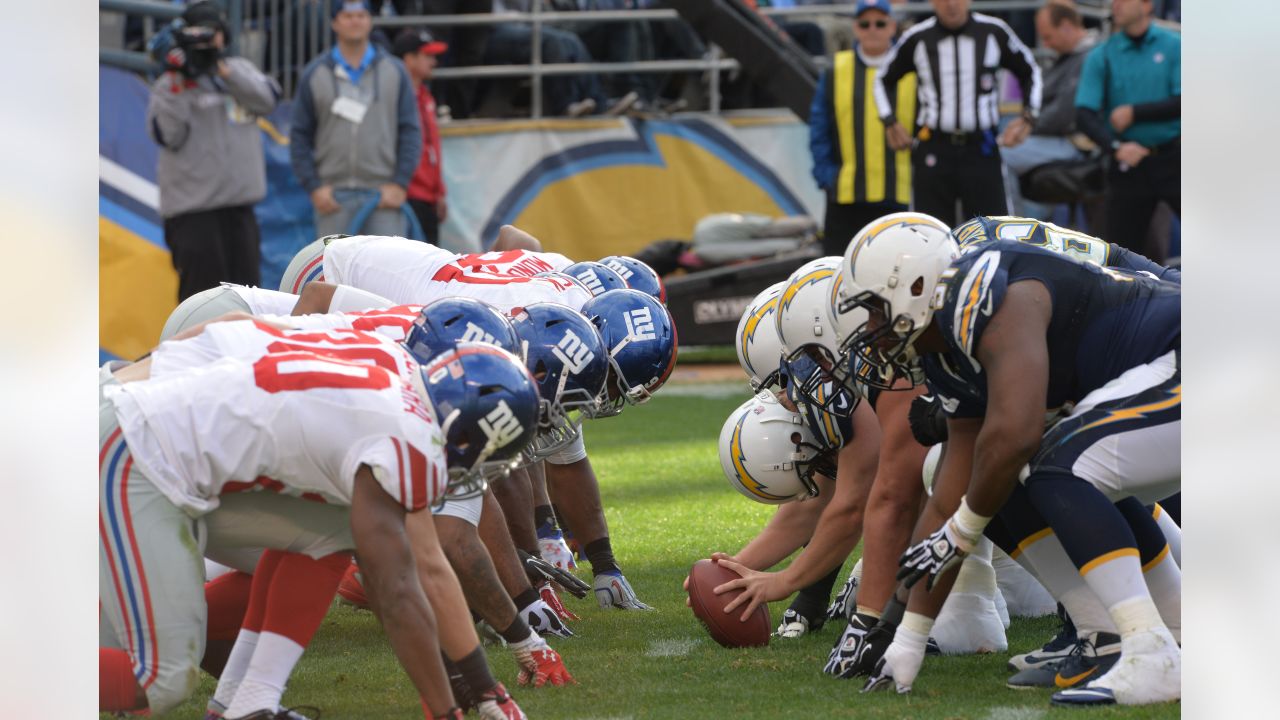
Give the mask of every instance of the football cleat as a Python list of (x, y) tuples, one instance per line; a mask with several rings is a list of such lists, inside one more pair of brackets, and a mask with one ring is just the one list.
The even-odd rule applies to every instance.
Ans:
[(637, 596), (627, 580), (620, 572), (612, 571), (599, 574), (594, 577), (593, 588), (600, 608), (614, 608), (628, 610), (653, 610), (653, 608), (638, 600)]
[(553, 686), (560, 686), (576, 682), (564, 665), (561, 657), (537, 633), (532, 633), (526, 641), (509, 645), (520, 668), (517, 683), (522, 686), (531, 684), (537, 688), (549, 683)]
[[(267, 709), (263, 709), (237, 718), (232, 718), (209, 713), (205, 716), (207, 720), (211, 717), (221, 720), (319, 720), (321, 709), (311, 706), (299, 706), (295, 708), (283, 708), (275, 711)], [(305, 710), (312, 715), (304, 715), (298, 710)]]
[(1181, 651), (1166, 627), (1159, 628), (1136, 633), (1122, 639), (1120, 657), (1111, 669), (1082, 687), (1075, 687), (1062, 690), (1052, 696), (1053, 704), (1086, 705), (1115, 704), (1126, 705), (1144, 705), (1179, 700), (1181, 695)]
[(820, 620), (815, 624), (811, 625), (809, 619), (792, 608), (787, 608), (784, 613), (780, 624), (774, 633), (774, 637), (785, 638), (797, 638), (818, 630), (823, 626), (825, 620)]
[(1040, 648), (1027, 653), (1013, 656), (1008, 662), (1008, 668), (1012, 671), (1019, 671), (1053, 662), (1059, 661), (1070, 655), (1077, 642), (1076, 630), (1074, 624), (1063, 608), (1059, 604), (1059, 614), (1062, 624), (1057, 635)]
[(502, 684), (498, 683), (492, 689), (480, 694), (476, 708), (477, 714), (485, 720), (527, 720), (527, 716), (508, 693)]
[(362, 580), (357, 566), (353, 562), (347, 569), (337, 588), (337, 593), (341, 601), (357, 609), (370, 610), (370, 604), (362, 584)]
[(1107, 672), (1119, 658), (1119, 637), (1111, 633), (1096, 633), (1092, 639), (1082, 637), (1073, 647), (1069, 655), (1061, 659), (1025, 669), (1012, 676), (1006, 684), (1010, 689), (1055, 688), (1065, 689), (1078, 686)]

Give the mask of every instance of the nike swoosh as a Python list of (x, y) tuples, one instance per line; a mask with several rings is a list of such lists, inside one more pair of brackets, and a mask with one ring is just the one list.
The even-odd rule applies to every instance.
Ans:
[(993, 293), (988, 292), (987, 299), (985, 306), (981, 310), (984, 315), (990, 317), (992, 313)]
[(1071, 677), (1065, 677), (1060, 673), (1056, 674), (1055, 679), (1055, 685), (1060, 688), (1065, 689), (1070, 688), (1078, 684), (1083, 680), (1096, 672), (1098, 667), (1094, 666), (1079, 674)]

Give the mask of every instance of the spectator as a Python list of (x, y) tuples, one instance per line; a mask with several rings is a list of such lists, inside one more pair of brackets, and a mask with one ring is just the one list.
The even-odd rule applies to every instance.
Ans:
[(422, 132), (422, 148), (421, 157), (408, 189), (408, 200), (422, 228), (427, 243), (439, 244), (439, 225), (447, 218), (446, 191), (442, 174), (441, 144), (436, 117), (436, 103), (428, 84), (437, 63), (437, 57), (448, 49), (446, 44), (436, 40), (427, 29), (404, 29), (396, 38), (392, 52), (401, 59), (416, 89), (417, 105)]
[[(835, 54), (832, 69), (823, 71), (810, 110), (810, 147), (814, 162), (813, 175), (827, 197), (822, 244), (826, 255), (842, 255), (853, 236), (864, 226), (882, 215), (906, 210), (910, 202), (910, 151), (890, 149), (874, 103), (872, 89), (877, 71), (889, 54), (896, 27), (889, 0), (859, 0), (855, 8), (854, 32), (857, 41), (853, 49)], [(916, 77), (909, 73), (898, 85), (897, 121), (905, 125), (914, 122)]]
[(182, 16), (186, 27), (175, 32), (175, 43), (164, 58), (168, 68), (153, 84), (147, 111), (147, 127), (152, 138), (159, 146), (157, 176), (164, 237), (179, 277), (178, 302), (224, 281), (256, 286), (260, 279), (260, 233), (252, 206), (266, 195), (265, 162), (256, 119), (273, 111), (280, 97), (279, 87), (244, 58), (222, 56), (230, 34), (218, 4), (207, 0), (190, 5)]
[(1002, 20), (970, 12), (970, 0), (930, 0), (936, 15), (907, 30), (880, 70), (874, 96), (891, 146), (898, 151), (912, 146), (911, 132), (896, 117), (896, 88), (901, 77), (914, 70), (920, 79), (917, 89), (919, 128), (912, 154), (912, 209), (932, 215), (949, 224), (957, 223), (956, 202), (962, 205), (964, 217), (1007, 214), (1008, 209), (995, 131), (999, 121), (997, 71), (1003, 67), (1016, 75), (1026, 99), (1022, 116), (1012, 121), (1004, 134), (1003, 142), (1012, 147), (1024, 140), (1034, 126), (1040, 109), (1041, 73), (1030, 52)]
[[(335, 3), (331, 26), (338, 40), (331, 51), (311, 61), (303, 73), (294, 103), (290, 144), (291, 165), (300, 183), (312, 196), (317, 236), (360, 230), (370, 234), (403, 236), (406, 232), (407, 222), (402, 212), (407, 188), (420, 157), (422, 136), (412, 84), (402, 64), (369, 42), (372, 26), (368, 2), (347, 0)], [(378, 205), (361, 228), (350, 227), (358, 212), (376, 196)]]
[[(565, 115), (573, 117), (591, 114), (604, 107), (606, 101), (597, 76), (592, 73), (574, 76), (543, 76), (544, 106), (550, 115)], [(531, 62), (532, 38), (531, 24), (513, 22), (495, 25), (485, 52), (485, 64), (526, 64)], [(542, 64), (592, 62), (592, 57), (580, 38), (572, 32), (547, 25), (542, 25), (540, 49)], [(529, 11), (531, 3), (542, 0), (493, 0), (493, 13), (513, 13)], [(623, 109), (610, 109), (610, 114), (620, 113)]]
[(1094, 142), (1111, 153), (1114, 160), (1107, 173), (1106, 239), (1145, 255), (1158, 262), (1164, 262), (1164, 248), (1145, 248), (1148, 230), (1158, 202), (1162, 200), (1180, 215), (1180, 35), (1151, 24), (1152, 0), (1112, 0), (1112, 14), (1116, 33), (1090, 52), (1085, 62), (1076, 98), (1078, 125)]
[[(1040, 116), (1030, 136), (1019, 145), (1003, 147), (1001, 154), (1003, 160), (1015, 176), (1021, 176), (1034, 168), (1051, 162), (1081, 159), (1083, 154), (1072, 137), (1076, 132), (1075, 96), (1085, 58), (1096, 41), (1084, 30), (1083, 19), (1070, 0), (1052, 0), (1036, 12), (1035, 20), (1037, 31), (1043, 45), (1059, 55), (1043, 74), (1043, 98)], [(1027, 214), (1020, 208), (1017, 214)]]
[[(602, 62), (624, 63), (653, 60), (655, 56), (654, 40), (649, 24), (642, 21), (619, 22), (613, 21), (575, 21), (561, 26), (573, 32), (582, 40), (592, 58)], [(630, 93), (636, 93), (628, 102), (650, 107), (656, 98), (656, 84), (654, 75), (643, 73), (618, 73), (604, 76), (603, 83), (610, 97), (627, 98)], [(561, 0), (552, 4), (554, 8), (574, 11), (628, 10), (637, 8), (636, 0)]]

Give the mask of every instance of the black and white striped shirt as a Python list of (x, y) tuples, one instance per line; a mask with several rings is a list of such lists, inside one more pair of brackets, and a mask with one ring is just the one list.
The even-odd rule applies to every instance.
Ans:
[(1030, 51), (1001, 19), (973, 12), (967, 23), (957, 30), (946, 29), (933, 16), (911, 27), (890, 52), (877, 78), (875, 98), (881, 119), (894, 115), (893, 99), (898, 80), (909, 72), (917, 72), (918, 98), (917, 126), (948, 133), (971, 132), (996, 128), (999, 122), (997, 69), (1004, 68), (1012, 72), (1022, 86), (1026, 110), (1038, 117), (1041, 101), (1041, 72)]

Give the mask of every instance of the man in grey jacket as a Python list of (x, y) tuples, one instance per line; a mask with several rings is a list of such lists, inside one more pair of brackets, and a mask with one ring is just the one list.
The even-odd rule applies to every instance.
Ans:
[[(1082, 17), (1071, 3), (1063, 0), (1053, 0), (1038, 10), (1035, 20), (1037, 32), (1043, 45), (1059, 55), (1043, 74), (1043, 94), (1039, 119), (1031, 135), (1017, 147), (1002, 147), (1001, 158), (1014, 176), (1019, 176), (1049, 162), (1078, 159), (1084, 156), (1072, 140), (1075, 133), (1075, 96), (1085, 58), (1096, 41), (1084, 29)], [(1015, 208), (1017, 214), (1035, 215), (1043, 207), (1024, 202), (1023, 207)], [(1010, 187), (1016, 191), (1019, 185), (1014, 181)]]
[[(367, 1), (345, 0), (334, 3), (332, 27), (337, 40), (331, 51), (312, 60), (303, 72), (294, 104), (290, 143), (291, 165), (300, 183), (309, 194), (315, 209), (316, 236), (342, 233), (404, 236), (408, 225), (402, 210), (408, 185), (420, 159), (422, 141), (414, 88), (402, 63), (369, 41), (372, 23)], [(377, 207), (360, 228), (351, 226), (360, 210), (375, 199)]]
[(179, 277), (178, 302), (225, 281), (249, 285), (258, 285), (260, 256), (259, 230), (252, 206), (266, 195), (265, 166), (257, 118), (271, 113), (280, 98), (279, 86), (244, 58), (221, 56), (229, 32), (218, 4), (207, 0), (191, 5), (183, 15), (187, 29), (178, 31), (179, 40), (164, 59), (169, 68), (152, 85), (147, 114), (148, 133), (160, 147), (157, 174), (164, 237)]

